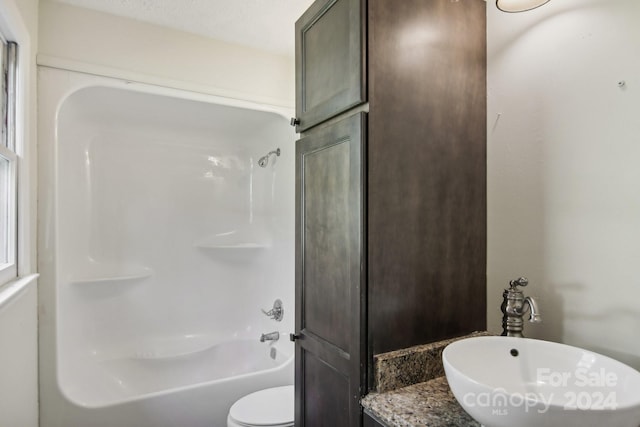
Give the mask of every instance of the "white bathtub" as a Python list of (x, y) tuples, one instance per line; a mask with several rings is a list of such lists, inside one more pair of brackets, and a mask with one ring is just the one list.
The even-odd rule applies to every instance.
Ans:
[[(234, 340), (212, 345), (202, 349), (190, 348), (185, 351), (184, 345), (169, 347), (164, 344), (160, 347), (145, 345), (145, 351), (132, 354), (128, 357), (101, 358), (93, 363), (84, 363), (77, 361), (75, 365), (76, 381), (64, 391), (69, 400), (88, 408), (99, 408), (107, 406), (116, 406), (121, 403), (144, 399), (169, 392), (173, 393), (195, 386), (205, 384), (210, 387), (219, 383), (226, 394), (241, 396), (253, 390), (253, 382), (269, 378), (277, 383), (279, 378), (286, 379), (285, 383), (291, 383), (291, 376), (286, 374), (290, 369), (292, 358), (291, 346), (287, 343), (264, 344), (256, 340)], [(224, 406), (230, 406), (235, 399), (228, 396), (215, 398), (227, 402)], [(240, 384), (245, 384), (238, 393), (229, 393)]]
[[(293, 330), (294, 190), (294, 132), (287, 123), (285, 110), (46, 68), (39, 68), (39, 140), (40, 172), (39, 229), (41, 427), (224, 427), (228, 408), (241, 396), (260, 389), (293, 383), (293, 345), (284, 338)], [(269, 319), (259, 309), (269, 309), (276, 298), (283, 300), (285, 315), (282, 323)], [(259, 167), (256, 160), (275, 148), (282, 149), (279, 157), (272, 156), (266, 168)], [(259, 342), (260, 334), (278, 330), (283, 338), (275, 343)]]

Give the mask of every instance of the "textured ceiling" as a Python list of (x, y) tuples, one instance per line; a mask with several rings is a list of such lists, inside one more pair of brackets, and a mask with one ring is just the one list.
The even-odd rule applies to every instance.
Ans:
[(177, 29), (280, 54), (293, 55), (294, 45), (294, 24), (297, 19), (314, 0), (53, 0), (59, 2), (113, 14)]

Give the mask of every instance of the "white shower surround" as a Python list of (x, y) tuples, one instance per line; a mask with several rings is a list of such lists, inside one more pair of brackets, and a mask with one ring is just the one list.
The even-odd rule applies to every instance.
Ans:
[[(41, 422), (43, 427), (179, 426), (186, 427), (223, 426), (227, 410), (236, 399), (254, 390), (293, 383), (293, 345), (284, 338), (293, 330), (294, 190), (294, 133), (287, 121), (287, 110), (42, 67), (39, 72), (40, 219), (39, 249), (41, 278)], [(266, 317), (259, 308), (268, 308), (277, 297), (284, 301), (285, 319), (279, 323)], [(283, 152), (265, 168), (258, 167), (257, 159), (277, 147)], [(284, 336), (275, 344), (258, 342), (261, 333), (277, 331)]]

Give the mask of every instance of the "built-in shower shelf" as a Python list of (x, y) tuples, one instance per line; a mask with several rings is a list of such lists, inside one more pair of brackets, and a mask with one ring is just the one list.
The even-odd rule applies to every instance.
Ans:
[(92, 274), (85, 274), (74, 276), (69, 280), (73, 284), (95, 284), (115, 282), (121, 282), (134, 281), (148, 278), (152, 276), (153, 272), (150, 268), (144, 267), (132, 267), (126, 269), (118, 270), (95, 272)]
[(263, 231), (257, 232), (254, 229), (252, 233), (246, 232), (236, 231), (207, 236), (196, 242), (195, 246), (199, 248), (206, 249), (251, 250), (264, 249), (271, 247), (271, 240), (267, 234)]
[(196, 247), (204, 249), (227, 249), (231, 250), (254, 249), (262, 249), (269, 248), (270, 244), (259, 243), (249, 242), (244, 243), (230, 244), (204, 244), (200, 243), (196, 244)]

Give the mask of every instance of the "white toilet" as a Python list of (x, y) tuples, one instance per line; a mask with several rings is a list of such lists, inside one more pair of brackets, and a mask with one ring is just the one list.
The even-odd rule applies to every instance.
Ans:
[(227, 420), (227, 427), (257, 427), (261, 426), (278, 427), (287, 427), (294, 426), (294, 385), (276, 387), (258, 391), (245, 396), (234, 403), (230, 409)]

